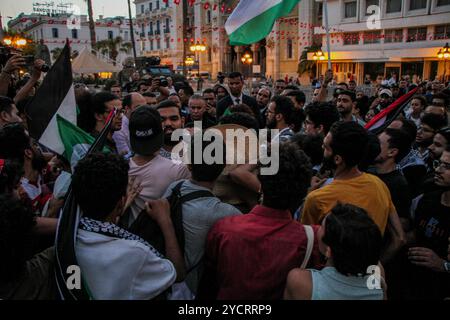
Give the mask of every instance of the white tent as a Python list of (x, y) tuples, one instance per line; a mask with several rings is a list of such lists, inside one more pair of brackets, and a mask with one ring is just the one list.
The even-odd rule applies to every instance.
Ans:
[(84, 49), (79, 55), (79, 56), (74, 59), (72, 63), (72, 70), (74, 73), (83, 74), (95, 73), (106, 72), (118, 72), (122, 69), (118, 67), (103, 61), (99, 59), (93, 54), (86, 49)]

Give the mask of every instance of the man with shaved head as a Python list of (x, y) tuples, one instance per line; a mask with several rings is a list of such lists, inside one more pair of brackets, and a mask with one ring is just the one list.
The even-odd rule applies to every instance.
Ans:
[(124, 115), (122, 118), (122, 126), (120, 131), (116, 131), (113, 135), (113, 140), (115, 141), (118, 153), (122, 155), (128, 154), (130, 151), (130, 145), (129, 130), (128, 126), (130, 117), (132, 112), (138, 107), (146, 104), (146, 100), (140, 93), (134, 92), (127, 95), (123, 98), (122, 104), (125, 111)]

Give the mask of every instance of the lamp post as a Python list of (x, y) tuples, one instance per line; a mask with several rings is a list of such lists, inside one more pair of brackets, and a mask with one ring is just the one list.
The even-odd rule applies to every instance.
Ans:
[[(253, 56), (251, 51), (247, 50), (248, 51), (245, 51), (241, 59), (241, 62), (246, 65), (249, 66), (253, 63), (253, 59), (252, 56)], [(249, 71), (249, 75), (250, 77), (250, 73)]]
[(193, 43), (190, 47), (190, 50), (196, 54), (196, 57), (198, 69), (198, 76), (197, 91), (200, 91), (201, 89), (201, 84), (202, 80), (200, 74), (200, 57), (199, 53), (202, 52), (204, 52), (206, 50), (206, 46), (205, 44), (201, 44), (198, 40), (195, 45)]
[(442, 48), (439, 51), (437, 55), (438, 58), (444, 60), (444, 66), (443, 81), (445, 84), (446, 68), (446, 63), (449, 58), (450, 60), (450, 50), (449, 45), (447, 42), (446, 45)]
[(318, 80), (319, 76), (319, 66), (318, 62), (324, 60), (325, 60), (324, 54), (323, 54), (322, 50), (319, 50), (313, 53), (313, 60), (317, 61), (316, 62), (316, 77)]

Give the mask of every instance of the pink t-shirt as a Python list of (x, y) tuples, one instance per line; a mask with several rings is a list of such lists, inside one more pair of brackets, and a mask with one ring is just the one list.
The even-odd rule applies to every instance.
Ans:
[(145, 202), (149, 200), (153, 200), (161, 198), (170, 184), (175, 181), (183, 179), (189, 179), (191, 176), (190, 172), (184, 164), (177, 164), (157, 154), (154, 159), (139, 167), (131, 158), (130, 161), (129, 177), (135, 176), (137, 181), (141, 182), (142, 190), (135, 200), (131, 207), (132, 214), (130, 224), (134, 221), (145, 206)]

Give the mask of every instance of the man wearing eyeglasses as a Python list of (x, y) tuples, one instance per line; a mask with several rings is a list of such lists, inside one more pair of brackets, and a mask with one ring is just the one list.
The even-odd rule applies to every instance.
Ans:
[(110, 132), (108, 133), (106, 141), (106, 145), (112, 150), (117, 153), (116, 145), (112, 137), (113, 133), (122, 129), (122, 117), (123, 113), (122, 106), (122, 101), (115, 95), (109, 92), (99, 92), (93, 96), (92, 103), (92, 108), (93, 106), (95, 124), (94, 129), (91, 133), (92, 137), (97, 137), (103, 129), (106, 124), (109, 115), (114, 108), (117, 108), (119, 112), (115, 116), (112, 123)]
[(434, 178), (435, 182), (442, 189), (435, 191), (425, 193), (419, 201), (414, 215), (415, 219), (415, 230), (411, 235), (413, 241), (408, 251), (408, 257), (410, 264), (407, 271), (410, 279), (407, 282), (410, 286), (407, 291), (410, 299), (435, 299), (442, 300), (446, 297), (450, 296), (450, 264), (447, 260), (448, 248), (448, 239), (450, 235), (450, 147), (447, 147), (440, 159), (434, 162), (435, 170), (435, 174)]

